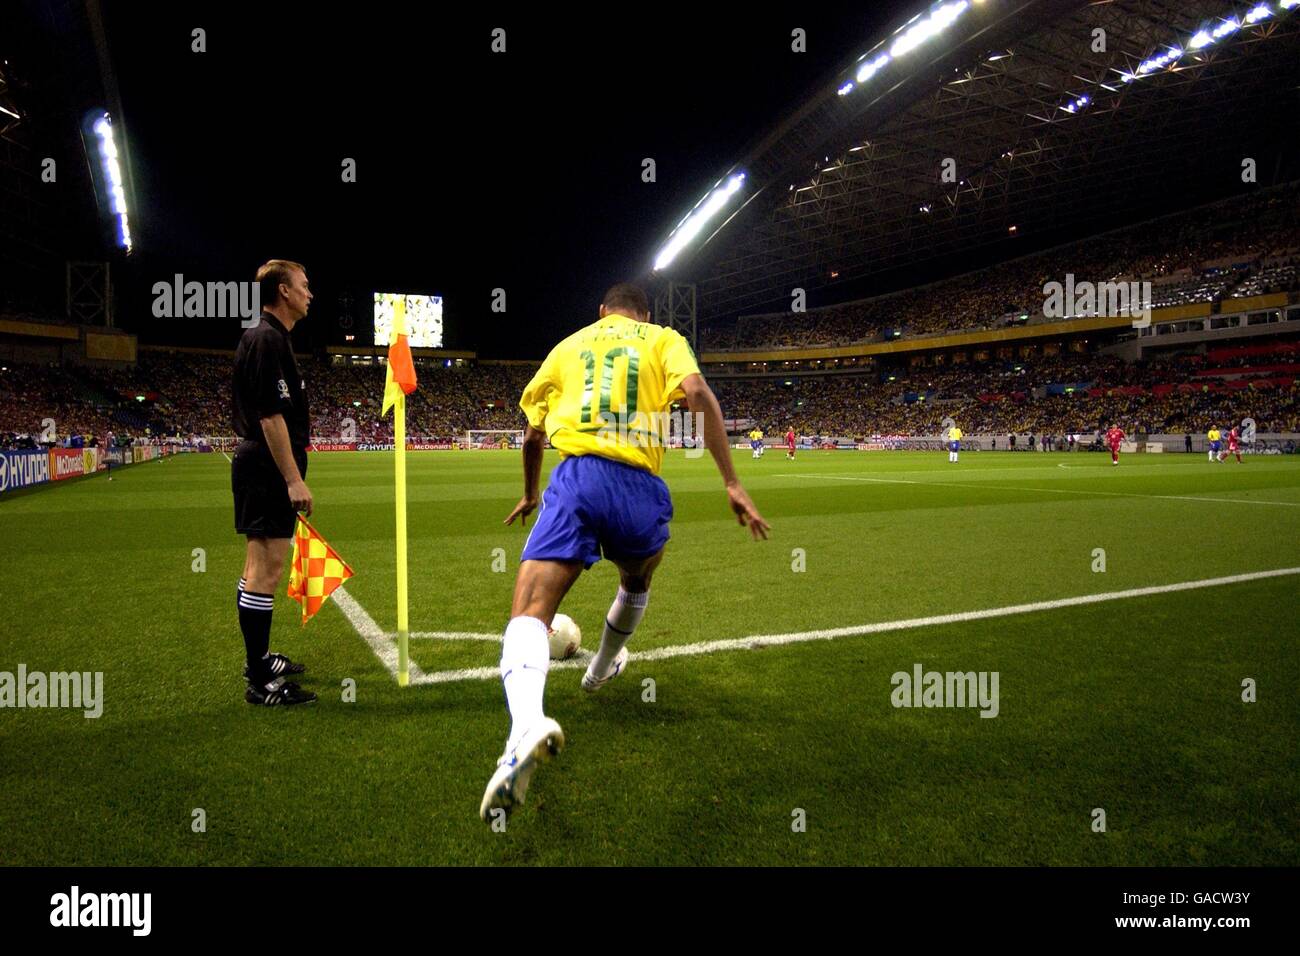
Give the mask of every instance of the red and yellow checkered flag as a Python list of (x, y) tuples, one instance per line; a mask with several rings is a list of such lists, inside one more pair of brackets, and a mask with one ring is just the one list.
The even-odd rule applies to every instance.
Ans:
[(297, 519), (287, 596), (299, 602), (302, 608), (302, 626), (317, 613), (332, 592), (353, 575), (352, 569), (300, 514)]

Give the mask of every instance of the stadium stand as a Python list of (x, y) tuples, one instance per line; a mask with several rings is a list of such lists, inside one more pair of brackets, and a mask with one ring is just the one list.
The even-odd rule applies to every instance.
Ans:
[(1292, 185), (1261, 196), (1223, 202), (1093, 238), (919, 288), (804, 312), (743, 316), (736, 323), (701, 326), (700, 345), (703, 351), (851, 345), (880, 340), (895, 329), (907, 337), (996, 328), (1018, 321), (1043, 321), (1044, 285), (1072, 273), (1078, 281), (1152, 281), (1153, 308), (1300, 289), (1295, 250), (1300, 241), (1300, 188)]
[[(1143, 277), (1153, 280), (1153, 306), (1240, 300), (1280, 292), (1300, 302), (1300, 186), (1293, 185), (1111, 233), (928, 286), (808, 312), (747, 316), (730, 326), (703, 327), (701, 349), (713, 353), (706, 370), (729, 418), (755, 420), (771, 431), (791, 425), (802, 435), (846, 436), (937, 433), (945, 415), (958, 419), (967, 433), (1089, 433), (1120, 420), (1130, 432), (1201, 433), (1211, 424), (1253, 416), (1261, 432), (1300, 431), (1296, 386), (1300, 363), (1296, 334), (1284, 329), (1244, 344), (1215, 342), (1164, 350), (1139, 362), (1103, 353), (1104, 338), (986, 348), (980, 356), (915, 352), (891, 356), (850, 356), (832, 361), (728, 362), (717, 356), (736, 349), (783, 349), (866, 343), (900, 331), (904, 338), (1042, 322), (1043, 283), (1071, 274), (1106, 281)], [(44, 422), (54, 419), (57, 441), (76, 434), (99, 440), (110, 430), (123, 439), (164, 435), (230, 437), (232, 431), (226, 397), (231, 354), (143, 348), (133, 367), (9, 364), (0, 374), (0, 447), (30, 444), (49, 437)], [(472, 429), (522, 429), (525, 423), (516, 402), (537, 363), (424, 361), (418, 365), (420, 385), (408, 402), (408, 433), (435, 442), (449, 442)], [(383, 366), (336, 364), (338, 358), (301, 357), (299, 366), (311, 385), (314, 436), (378, 444), (392, 442), (391, 421), (379, 418)]]
[[(1114, 356), (1081, 353), (978, 365), (713, 379), (728, 418), (754, 419), (771, 430), (793, 424), (799, 434), (852, 436), (936, 433), (944, 416), (957, 418), (968, 433), (1090, 432), (1117, 419), (1144, 432), (1202, 432), (1210, 424), (1252, 415), (1263, 432), (1300, 431), (1296, 383), (1300, 378), (1300, 342), (1228, 347), (1130, 365)], [(227, 356), (165, 354), (145, 358), (133, 369), (116, 371), (10, 366), (0, 375), (0, 442), (9, 447), (41, 433), (43, 419), (54, 418), (60, 435), (79, 434), (100, 438), (111, 429), (118, 435), (230, 436), (229, 413), (221, 397), (230, 364)], [(448, 441), (471, 429), (519, 429), (525, 424), (515, 402), (534, 367), (530, 364), (443, 366), (428, 363), (419, 368), (420, 386), (409, 404), (411, 434)], [(391, 442), (391, 422), (379, 419), (380, 368), (336, 366), (303, 358), (300, 367), (313, 384), (313, 434), (336, 439), (344, 433), (344, 419), (354, 421), (356, 442)]]

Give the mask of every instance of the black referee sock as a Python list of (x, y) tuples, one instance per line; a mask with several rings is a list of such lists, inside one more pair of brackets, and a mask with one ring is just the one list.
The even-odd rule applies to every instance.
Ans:
[(239, 623), (245, 644), (249, 682), (264, 685), (272, 679), (267, 658), (273, 610), (273, 595), (241, 590), (238, 600)]

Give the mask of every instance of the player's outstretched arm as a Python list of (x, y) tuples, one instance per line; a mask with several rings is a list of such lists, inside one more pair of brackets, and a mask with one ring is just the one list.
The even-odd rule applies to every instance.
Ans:
[(701, 374), (688, 375), (681, 384), (691, 413), (703, 416), (704, 441), (724, 481), (728, 495), (730, 506), (742, 526), (748, 526), (755, 539), (767, 539), (770, 526), (758, 511), (736, 476), (720, 407), (715, 396)]
[(545, 435), (544, 431), (535, 428), (530, 424), (527, 428), (523, 442), (524, 490), (523, 496), (510, 514), (503, 522), (508, 525), (512, 524), (516, 517), (520, 518), (522, 526), (526, 526), (528, 516), (538, 506), (540, 473), (543, 456)]

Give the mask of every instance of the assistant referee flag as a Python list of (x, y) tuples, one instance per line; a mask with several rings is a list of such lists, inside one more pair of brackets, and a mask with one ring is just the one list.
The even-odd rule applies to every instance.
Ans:
[(287, 595), (301, 604), (303, 626), (321, 608), (330, 594), (354, 574), (352, 569), (304, 518), (299, 514), (296, 526)]

